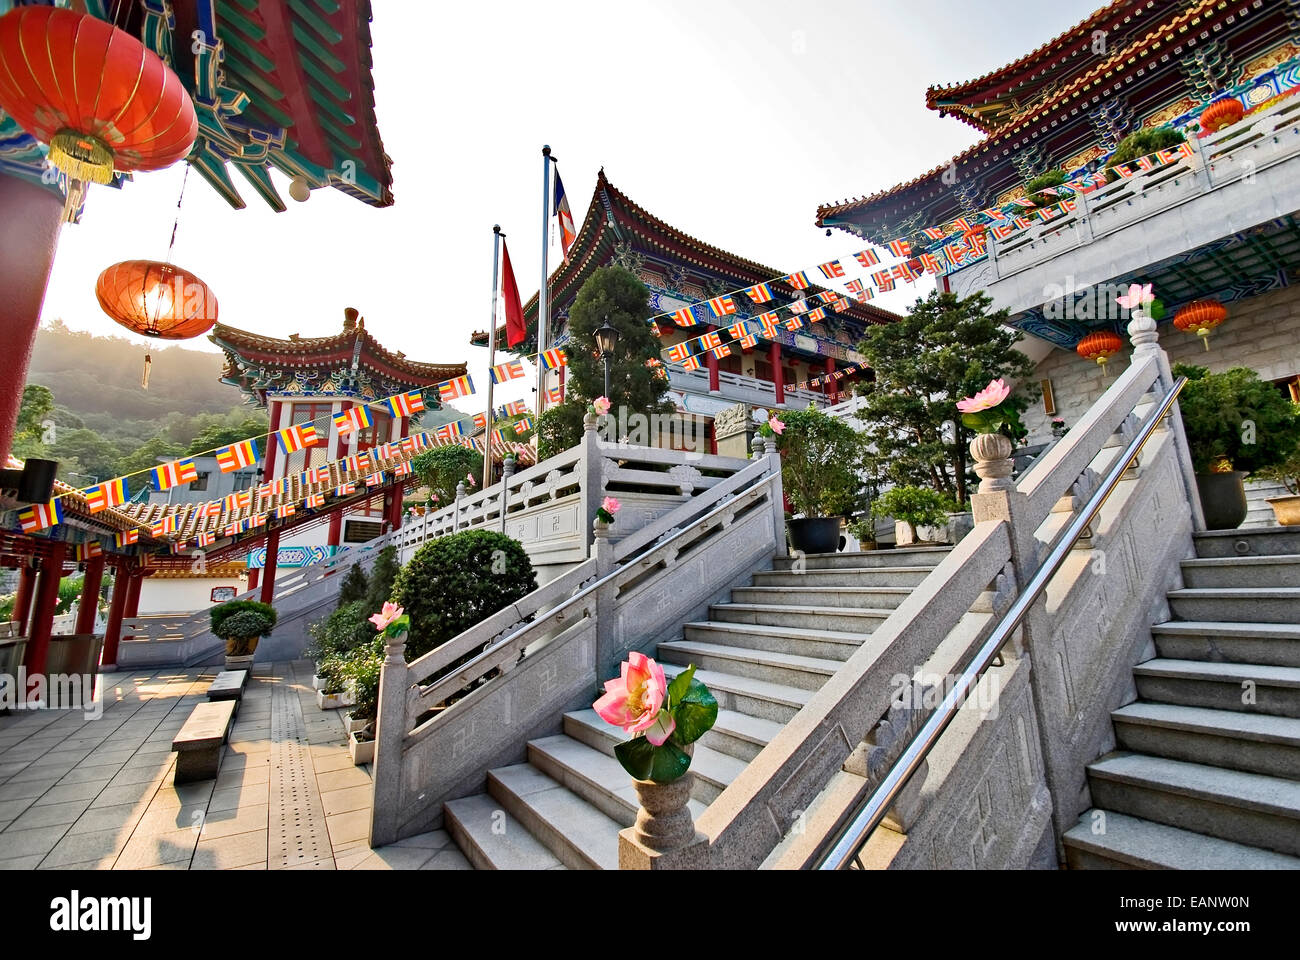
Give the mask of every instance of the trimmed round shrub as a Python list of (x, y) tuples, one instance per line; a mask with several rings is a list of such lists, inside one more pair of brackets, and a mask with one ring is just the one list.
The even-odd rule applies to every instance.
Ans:
[(265, 628), (258, 636), (268, 636), (277, 621), (277, 613), (270, 604), (249, 600), (233, 600), (211, 608), (210, 613), (211, 632), (219, 638), (225, 639), (229, 636), (222, 630), (227, 619), (244, 612), (254, 612), (260, 615), (265, 622)]
[(470, 530), (437, 539), (421, 547), (398, 575), (393, 587), (393, 601), (403, 608), (411, 620), (405, 657), (410, 661), (435, 648), (536, 589), (536, 577), (528, 556), (519, 542), (501, 533), (487, 530)]
[(265, 635), (274, 623), (273, 619), (258, 610), (246, 609), (230, 615), (223, 620), (217, 636), (227, 641), (227, 653), (232, 656), (246, 656), (253, 652), (252, 641)]

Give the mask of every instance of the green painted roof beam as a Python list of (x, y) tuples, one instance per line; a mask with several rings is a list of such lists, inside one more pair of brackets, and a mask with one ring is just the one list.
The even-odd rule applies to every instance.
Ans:
[(334, 73), (343, 73), (345, 69), (344, 63), (334, 56), (329, 47), (325, 45), (299, 22), (295, 21), (292, 28), (294, 37), (300, 45), (312, 51), (329, 70)]
[(328, 21), (322, 18), (314, 8), (317, 4), (309, 4), (299, 0), (289, 0), (289, 7), (327, 44), (333, 45), (341, 42), (343, 37)]
[(352, 93), (345, 87), (337, 82), (331, 74), (327, 71), (310, 55), (300, 56), (300, 62), (305, 72), (318, 84), (326, 89), (330, 96), (340, 103), (344, 103), (352, 99)]
[(286, 206), (275, 187), (266, 168), (259, 164), (255, 165), (251, 164), (235, 163), (236, 168), (272, 208), (279, 212), (285, 212)]

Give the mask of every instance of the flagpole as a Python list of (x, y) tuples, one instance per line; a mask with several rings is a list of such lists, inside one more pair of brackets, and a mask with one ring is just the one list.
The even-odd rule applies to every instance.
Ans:
[(484, 436), (485, 449), (482, 490), (491, 485), (491, 433), (493, 426), (493, 382), (492, 369), (495, 365), (495, 356), (497, 329), (497, 302), (499, 282), (499, 266), (501, 241), (504, 236), (499, 225), (493, 225), (494, 239), (492, 310), (489, 328), (489, 366), (487, 388), (486, 426)]
[(537, 371), (537, 391), (536, 414), (540, 419), (542, 413), (545, 393), (545, 373), (543, 369), (542, 356), (547, 348), (549, 316), (548, 261), (549, 243), (551, 147), (545, 144), (542, 149), (543, 163), (541, 280), (538, 297), (537, 355), (536, 359)]

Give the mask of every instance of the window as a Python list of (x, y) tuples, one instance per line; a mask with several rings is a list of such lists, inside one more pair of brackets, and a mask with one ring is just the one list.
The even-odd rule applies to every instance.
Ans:
[(726, 357), (721, 358), (718, 365), (720, 371), (724, 371), (740, 375), (742, 358), (739, 354), (734, 353)]
[(196, 479), (191, 482), (189, 489), (195, 491), (206, 491), (208, 487), (210, 472), (199, 472)]
[(754, 366), (755, 376), (757, 379), (769, 382), (773, 382), (773, 367), (769, 362), (755, 359)]

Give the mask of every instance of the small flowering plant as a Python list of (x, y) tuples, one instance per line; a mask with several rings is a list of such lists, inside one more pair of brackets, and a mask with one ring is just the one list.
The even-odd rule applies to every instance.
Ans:
[(616, 498), (607, 496), (603, 500), (600, 507), (597, 508), (597, 518), (602, 521), (608, 524), (613, 523), (615, 519), (615, 514), (621, 509), (621, 504)]
[(759, 434), (765, 438), (773, 438), (780, 435), (784, 432), (785, 426), (784, 422), (780, 420), (778, 414), (772, 414), (766, 421), (759, 426)]
[(661, 665), (634, 650), (621, 666), (620, 677), (605, 682), (605, 693), (592, 705), (599, 716), (635, 736), (615, 747), (615, 756), (632, 778), (664, 784), (676, 781), (688, 771), (692, 757), (682, 748), (703, 736), (717, 721), (718, 703), (705, 685), (694, 678), (695, 668), (693, 664), (668, 683)]
[(602, 396), (595, 399), (588, 407), (588, 412), (599, 417), (603, 417), (609, 413), (612, 405), (610, 400), (606, 397)]
[(1011, 393), (1011, 388), (1000, 378), (992, 381), (982, 390), (973, 396), (958, 401), (956, 405), (964, 425), (979, 434), (990, 434), (1002, 432), (1005, 426), (1023, 432), (1017, 411), (1005, 402)]
[(386, 638), (391, 638), (407, 632), (409, 628), (409, 616), (404, 614), (404, 609), (391, 602), (385, 601), (381, 611), (368, 618), (382, 636)]
[(476, 482), (472, 473), (467, 473), (466, 479), (468, 486), (472, 488), (472, 487), (476, 486)]

